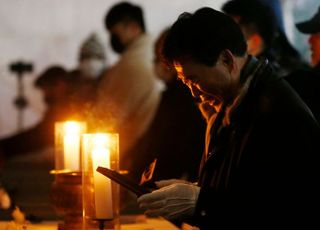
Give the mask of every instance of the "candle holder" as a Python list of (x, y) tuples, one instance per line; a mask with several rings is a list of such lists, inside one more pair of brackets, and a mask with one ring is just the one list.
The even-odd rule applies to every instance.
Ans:
[(63, 122), (55, 122), (55, 169), (49, 172), (55, 176), (55, 179), (51, 188), (51, 200), (58, 215), (62, 217), (64, 221), (59, 224), (59, 230), (77, 230), (82, 229), (82, 174), (80, 170), (81, 158), (81, 136), (86, 130), (86, 125), (84, 122), (68, 121)]
[(81, 146), (81, 135), (86, 132), (86, 122), (70, 121), (66, 121), (64, 122), (56, 122), (55, 125), (55, 170), (58, 171), (65, 172), (80, 171), (81, 159), (81, 152), (80, 154)]
[(82, 139), (82, 170), (83, 220), (83, 229), (107, 229), (120, 230), (120, 200), (119, 198), (120, 194), (119, 185), (103, 175), (96, 171), (98, 166), (104, 167), (119, 171), (119, 136), (115, 133), (97, 133), (93, 134), (83, 134)]
[(59, 216), (63, 218), (64, 221), (60, 223), (58, 229), (61, 230), (77, 230), (82, 229), (82, 172), (65, 172), (53, 170), (49, 172), (55, 176), (55, 180), (52, 185), (51, 192), (51, 199), (54, 205), (56, 211)]

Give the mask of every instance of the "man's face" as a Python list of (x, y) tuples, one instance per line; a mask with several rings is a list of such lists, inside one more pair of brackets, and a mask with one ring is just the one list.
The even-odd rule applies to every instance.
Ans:
[(53, 84), (48, 84), (41, 86), (41, 88), (43, 95), (43, 99), (47, 106), (52, 106), (64, 100), (65, 100), (66, 86), (67, 85), (63, 82), (56, 82)]
[(320, 32), (317, 33), (313, 34), (312, 34), (309, 39), (310, 48), (311, 52), (311, 61), (313, 66), (317, 66), (315, 65), (320, 64)]
[(89, 57), (91, 58), (87, 58), (80, 60), (79, 67), (80, 72), (82, 73), (84, 77), (96, 79), (96, 78), (100, 77), (100, 76), (105, 68), (105, 63), (104, 59), (102, 59), (91, 57), (93, 58)]
[(222, 101), (225, 100), (229, 93), (231, 88), (232, 88), (233, 82), (231, 75), (225, 65), (224, 66), (219, 59), (214, 66), (207, 66), (203, 64), (196, 63), (188, 60), (188, 61), (175, 62), (174, 66), (178, 74), (178, 77), (190, 88), (191, 92), (194, 97), (199, 99), (203, 102), (209, 103), (212, 107), (218, 104)]
[(263, 40), (260, 34), (254, 31), (250, 26), (243, 23), (241, 23), (241, 18), (240, 16), (230, 15), (235, 21), (239, 26), (246, 40), (247, 46), (247, 52), (252, 55), (255, 56), (257, 56), (263, 53), (264, 49), (265, 49)]
[(122, 22), (118, 22), (110, 28), (109, 33), (110, 31), (110, 41), (112, 48), (115, 52), (120, 54), (123, 53), (123, 52), (128, 45), (132, 39), (132, 32), (131, 28), (130, 23)]

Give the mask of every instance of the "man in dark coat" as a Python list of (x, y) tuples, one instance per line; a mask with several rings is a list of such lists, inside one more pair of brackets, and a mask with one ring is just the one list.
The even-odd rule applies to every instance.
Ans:
[(182, 14), (171, 28), (165, 42), (163, 52), (167, 60), (174, 64), (180, 78), (190, 89), (193, 96), (207, 102), (216, 113), (212, 113), (207, 126), (206, 147), (201, 166), (200, 178), (197, 185), (180, 181), (161, 181), (157, 183), (159, 189), (138, 198), (139, 207), (146, 209), (146, 215), (161, 216), (174, 221), (180, 220), (204, 229), (229, 229), (234, 226), (249, 229), (274, 228), (274, 226), (289, 227), (296, 226), (301, 223), (305, 225), (317, 223), (318, 218), (312, 210), (318, 207), (318, 193), (319, 170), (317, 158), (319, 153), (320, 128), (307, 106), (285, 80), (274, 73), (266, 60), (259, 60), (247, 54), (246, 42), (239, 27), (232, 18), (211, 8), (201, 8), (193, 14), (187, 13)]
[(296, 26), (300, 32), (310, 35), (309, 40), (311, 55), (311, 63), (313, 67), (311, 70), (298, 70), (286, 76), (286, 80), (290, 83), (302, 98), (307, 104), (313, 113), (318, 122), (320, 122), (320, 105), (319, 101), (320, 95), (320, 7), (317, 13), (309, 20), (297, 23)]
[(277, 6), (277, 1), (270, 1), (267, 2), (262, 0), (229, 0), (223, 4), (221, 9), (225, 13), (231, 16), (240, 26), (247, 41), (248, 53), (260, 58), (267, 58), (270, 64), (272, 64), (278, 75), (286, 75), (298, 69), (307, 69), (310, 67), (302, 59), (299, 54), (288, 41), (284, 32), (278, 23), (281, 18), (279, 14), (277, 16), (270, 4), (273, 2), (274, 6)]

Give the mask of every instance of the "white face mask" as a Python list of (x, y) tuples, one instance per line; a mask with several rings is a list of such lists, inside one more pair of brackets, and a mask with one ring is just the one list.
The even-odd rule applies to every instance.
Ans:
[(82, 73), (86, 76), (90, 77), (91, 78), (98, 78), (104, 69), (105, 68), (105, 64), (104, 61), (97, 59), (86, 59), (82, 61), (81, 60), (79, 68)]

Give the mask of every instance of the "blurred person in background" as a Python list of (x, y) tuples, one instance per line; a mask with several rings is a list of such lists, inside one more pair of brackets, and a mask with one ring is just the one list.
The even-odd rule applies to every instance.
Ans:
[(120, 55), (118, 60), (102, 77), (98, 89), (96, 102), (94, 106), (94, 115), (95, 123), (99, 129), (110, 130), (119, 133), (120, 141), (120, 164), (123, 169), (131, 168), (132, 158), (136, 157), (127, 154), (140, 137), (145, 133), (152, 121), (160, 101), (162, 86), (153, 71), (153, 42), (151, 38), (147, 33), (145, 26), (143, 11), (140, 6), (126, 2), (119, 2), (109, 9), (105, 17), (105, 27), (109, 33), (111, 48)]
[(311, 65), (315, 68), (319, 68), (320, 66), (320, 15), (320, 7), (319, 7), (317, 12), (308, 20), (301, 22), (296, 23), (296, 26), (298, 30), (302, 33), (310, 35), (309, 36), (309, 41), (311, 56)]
[(107, 67), (106, 62), (107, 60), (105, 52), (105, 47), (96, 33), (91, 33), (82, 44), (79, 51), (79, 64), (78, 68), (79, 72), (83, 75), (83, 77), (96, 79), (100, 77), (103, 74)]
[(295, 71), (287, 76), (286, 79), (296, 90), (301, 97), (303, 98), (310, 108), (318, 122), (320, 123), (320, 105), (319, 101), (320, 95), (320, 7), (317, 12), (308, 20), (301, 22), (296, 23), (297, 29), (302, 33), (309, 35), (309, 44), (310, 48), (311, 60), (312, 69), (308, 70), (299, 70)]
[(27, 154), (40, 149), (54, 146), (54, 123), (57, 121), (61, 121), (72, 115), (73, 113), (70, 109), (70, 104), (69, 104), (67, 72), (62, 66), (50, 66), (41, 73), (36, 79), (34, 83), (35, 87), (41, 90), (43, 96), (43, 100), (46, 106), (46, 110), (41, 121), (33, 127), (20, 133), (0, 140), (0, 151), (3, 154), (4, 158), (11, 157), (18, 154)]
[[(248, 53), (260, 57), (266, 57), (277, 73), (285, 78), (298, 93), (307, 104), (319, 122), (319, 103), (316, 101), (319, 97), (318, 82), (310, 82), (307, 76), (315, 74), (309, 73), (309, 67), (299, 56), (292, 54), (294, 50), (286, 40), (283, 27), (277, 25), (277, 19), (281, 18), (278, 11), (278, 17), (271, 10), (270, 5), (261, 0), (232, 0), (225, 3), (222, 8), (223, 11), (234, 18), (241, 28), (247, 41), (248, 49)], [(313, 77), (313, 81), (317, 81), (318, 78)], [(269, 1), (274, 3), (279, 1)], [(277, 4), (272, 6), (278, 6)]]
[(299, 68), (307, 68), (307, 64), (301, 59), (297, 51), (294, 55), (294, 49), (287, 40), (285, 34), (281, 28), (282, 28), (279, 24), (279, 14), (276, 16), (274, 9), (263, 1), (259, 0), (229, 0), (222, 7), (223, 12), (233, 17), (240, 26), (248, 43), (248, 53), (257, 57), (263, 57), (267, 58), (279, 75), (284, 76)]
[(162, 93), (161, 100), (156, 112), (155, 116), (148, 129), (134, 147), (130, 154), (135, 156), (133, 166), (130, 170), (133, 178), (139, 181), (144, 169), (156, 158), (157, 162), (153, 175), (152, 180), (157, 180), (173, 178), (178, 178), (193, 181), (197, 180), (198, 172), (198, 168), (204, 148), (205, 121), (197, 107), (196, 102), (188, 89), (182, 82), (178, 80), (176, 71), (173, 66), (168, 66), (163, 63), (161, 53), (163, 42), (169, 30), (164, 30), (157, 39), (154, 46), (154, 69), (157, 76), (165, 82), (165, 89)]
[(282, 8), (282, 0), (256, 0), (264, 4), (272, 10), (274, 14), (277, 24), (277, 33), (275, 39), (273, 43), (273, 48), (275, 51), (275, 57), (278, 63), (286, 70), (285, 75), (293, 71), (301, 69), (309, 69), (310, 65), (304, 60), (302, 56), (294, 46), (290, 42), (287, 36), (285, 31), (283, 15)]
[[(96, 33), (91, 33), (83, 42), (80, 47), (79, 51), (78, 60), (78, 64), (77, 68), (71, 71), (68, 75), (68, 85), (69, 83), (68, 93), (70, 98), (70, 102), (73, 109), (78, 111), (84, 119), (91, 118), (91, 110), (95, 101), (97, 96), (97, 92), (102, 75), (106, 74), (108, 68), (106, 55), (105, 48), (103, 44)], [(93, 120), (89, 119), (87, 122), (88, 128), (94, 124), (89, 123)]]

